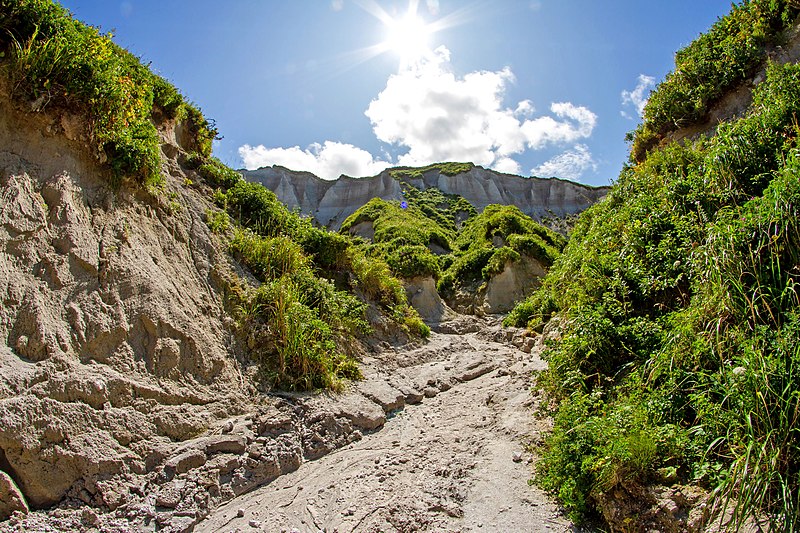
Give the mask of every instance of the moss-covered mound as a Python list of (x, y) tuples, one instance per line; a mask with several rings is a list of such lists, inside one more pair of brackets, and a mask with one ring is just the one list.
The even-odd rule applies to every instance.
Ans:
[(701, 119), (710, 103), (765, 62), (769, 44), (786, 38), (781, 32), (799, 15), (797, 3), (773, 0), (754, 0), (737, 5), (706, 34), (676, 56), (676, 70), (653, 92), (634, 142), (633, 164), (624, 168), (607, 199), (584, 213), (540, 291), (515, 309), (507, 322), (537, 328), (556, 314), (561, 317), (562, 335), (546, 352), (550, 368), (538, 378), (550, 400), (556, 425), (544, 448), (535, 480), (558, 496), (577, 520), (595, 515), (598, 499), (618, 486), (680, 482), (700, 485), (713, 492), (718, 509), (728, 503), (735, 511), (731, 529), (737, 529), (749, 515), (765, 516), (776, 531), (794, 531), (800, 527), (800, 306), (800, 127), (800, 64), (770, 65), (765, 80), (755, 88), (753, 103), (745, 116), (719, 126), (714, 133), (698, 139), (656, 147), (652, 140), (677, 125)]
[(538, 261), (545, 267), (552, 265), (566, 242), (563, 237), (537, 223), (513, 206), (490, 205), (483, 212), (466, 222), (454, 242), (454, 253), (447, 259), (447, 267), (439, 281), (439, 291), (446, 293), (470, 282), (483, 279), (487, 280), (501, 272), (508, 261), (518, 261), (523, 254)]
[(450, 252), (455, 235), (453, 228), (443, 226), (427, 216), (416, 205), (404, 206), (398, 202), (389, 202), (376, 198), (369, 202), (345, 220), (340, 231), (346, 233), (356, 230), (360, 224), (369, 224), (374, 233), (370, 243), (365, 243), (364, 249), (369, 256), (386, 261), (396, 275), (406, 278), (412, 278), (416, 276), (431, 276), (438, 279), (441, 271), (438, 258), (433, 251)]

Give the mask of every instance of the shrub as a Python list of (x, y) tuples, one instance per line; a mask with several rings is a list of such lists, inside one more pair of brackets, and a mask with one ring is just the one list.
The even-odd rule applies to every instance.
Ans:
[(732, 88), (748, 79), (763, 62), (767, 45), (780, 44), (783, 32), (791, 26), (800, 11), (800, 6), (790, 0), (749, 0), (733, 6), (731, 13), (717, 21), (708, 31), (675, 55), (675, 68), (650, 96), (644, 111), (644, 122), (636, 131), (632, 149), (632, 160), (643, 161), (646, 153), (670, 131), (702, 122), (711, 104)]
[(418, 276), (430, 276), (437, 279), (440, 273), (438, 260), (436, 258), (427, 247), (419, 245), (404, 245), (389, 252), (387, 262), (393, 273), (401, 277), (408, 279)]

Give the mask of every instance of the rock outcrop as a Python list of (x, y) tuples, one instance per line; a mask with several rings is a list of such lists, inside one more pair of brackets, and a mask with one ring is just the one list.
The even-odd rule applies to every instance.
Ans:
[(278, 166), (242, 171), (247, 180), (260, 183), (271, 190), (290, 208), (298, 208), (302, 214), (313, 217), (319, 224), (337, 230), (348, 216), (373, 198), (399, 201), (403, 199), (402, 189), (404, 183), (422, 190), (436, 188), (447, 194), (461, 195), (480, 211), (490, 204), (514, 205), (527, 215), (537, 220), (545, 218), (560, 218), (579, 213), (608, 194), (608, 187), (592, 187), (560, 179), (526, 178), (477, 167), (451, 177), (433, 168), (418, 178), (402, 178), (402, 182), (394, 178), (390, 169), (370, 178), (354, 178), (343, 176), (333, 181), (327, 181), (306, 172), (296, 172)]
[(0, 296), (0, 452), (0, 483), (4, 494), (0, 517), (24, 508), (45, 508), (66, 500), (109, 509), (118, 508), (130, 495), (126, 484), (159, 468), (179, 442), (203, 433), (219, 419), (238, 414), (250, 403), (251, 387), (242, 377), (245, 366), (237, 360), (231, 324), (223, 306), (226, 273), (232, 271), (223, 245), (216, 240), (202, 218), (212, 204), (191, 187), (175, 156), (182, 151), (175, 138), (175, 123), (162, 124), (164, 189), (154, 194), (124, 184), (112, 191), (82, 138), (81, 118), (63, 112), (29, 113), (0, 91)]

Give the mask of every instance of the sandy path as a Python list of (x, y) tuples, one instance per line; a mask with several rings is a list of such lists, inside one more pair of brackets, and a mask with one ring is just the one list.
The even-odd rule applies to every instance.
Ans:
[(486, 333), (434, 334), (426, 346), (410, 353), (387, 354), (367, 363), (368, 372), (417, 377), (430, 375), (429, 383), (442, 382), (436, 375), (459, 365), (490, 364), (495, 370), (457, 383), (416, 405), (408, 405), (393, 414), (381, 429), (318, 460), (305, 463), (298, 470), (222, 506), (196, 527), (196, 531), (320, 531), (331, 532), (426, 531), (570, 531), (574, 527), (560, 515), (556, 506), (541, 492), (527, 485), (531, 475), (530, 455), (524, 450), (524, 443), (537, 434), (530, 392), (530, 371), (544, 367), (537, 353), (525, 354), (512, 346), (488, 340)]

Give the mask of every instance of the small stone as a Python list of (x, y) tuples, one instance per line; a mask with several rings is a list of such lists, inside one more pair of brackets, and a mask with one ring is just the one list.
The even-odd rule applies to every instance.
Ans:
[(203, 465), (206, 461), (206, 454), (200, 450), (190, 450), (177, 456), (173, 457), (166, 462), (164, 468), (167, 473), (171, 475), (183, 473)]
[(237, 511), (237, 517), (242, 518), (240, 517), (244, 517), (245, 513), (245, 511), (243, 508), (239, 508)]
[(258, 520), (252, 519), (249, 522), (249, 526), (252, 528), (259, 528), (261, 524)]
[(222, 433), (226, 434), (231, 432), (232, 431), (234, 426), (233, 421), (228, 420), (222, 428)]
[(100, 520), (98, 516), (95, 511), (90, 508), (84, 508), (81, 514), (81, 519), (84, 524), (95, 527), (99, 526)]
[(522, 460), (522, 452), (515, 452), (512, 457), (513, 462), (518, 463), (520, 463)]

